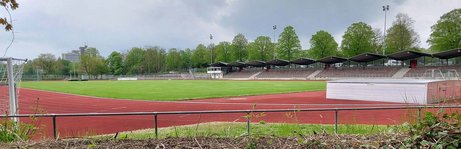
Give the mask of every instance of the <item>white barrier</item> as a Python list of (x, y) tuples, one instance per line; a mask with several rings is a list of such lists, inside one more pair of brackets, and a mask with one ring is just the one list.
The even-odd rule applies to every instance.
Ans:
[(127, 81), (134, 80), (138, 80), (138, 78), (136, 77), (124, 77), (122, 78), (117, 78), (117, 80), (122, 81)]

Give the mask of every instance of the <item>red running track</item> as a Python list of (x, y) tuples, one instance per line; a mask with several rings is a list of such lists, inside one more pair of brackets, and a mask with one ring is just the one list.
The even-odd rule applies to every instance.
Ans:
[[(333, 100), (325, 98), (325, 91), (292, 93), (226, 98), (205, 99), (184, 101), (168, 102), (112, 99), (82, 96), (51, 92), (27, 89), (21, 89), (19, 102), (21, 114), (42, 113), (97, 113), (120, 112), (149, 112), (172, 111), (195, 111), (218, 110), (238, 110), (261, 109), (290, 109), (313, 108), (332, 108), (397, 106), (402, 104), (394, 103), (342, 100)], [(57, 127), (60, 137), (73, 137), (85, 135), (105, 134), (139, 129), (150, 128), (154, 126), (153, 116), (103, 116), (99, 117), (57, 117)], [(339, 122), (345, 124), (382, 124), (391, 125), (415, 120), (414, 116), (416, 111), (402, 110), (378, 110), (376, 111), (341, 111), (339, 114)], [(334, 111), (328, 112), (265, 113), (252, 118), (253, 122), (265, 121), (270, 122), (299, 123), (330, 124), (334, 123)], [(158, 115), (158, 121), (159, 127), (164, 127), (216, 121), (236, 121), (241, 122), (245, 121), (244, 114), (205, 114), (197, 115), (186, 114), (182, 115)], [(39, 136), (48, 137), (52, 136), (51, 123), (51, 118), (38, 118), (31, 123), (33, 123), (40, 126)], [(31, 122), (28, 118), (21, 121)]]

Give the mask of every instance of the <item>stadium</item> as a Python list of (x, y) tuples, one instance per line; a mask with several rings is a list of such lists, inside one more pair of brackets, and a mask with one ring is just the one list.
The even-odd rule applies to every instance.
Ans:
[[(62, 2), (49, 2), (38, 9), (24, 1), (26, 12), (19, 10), (18, 21), (11, 14), (20, 5), (14, 0), (2, 0), (0, 6), (6, 9), (5, 19), (0, 13), (0, 25), (12, 37), (0, 59), (0, 148), (291, 148), (460, 148), (461, 94), (461, 11), (452, 1), (442, 2), (432, 9), (431, 2), (400, 1), (384, 2), (351, 2), (335, 1), (333, 6), (329, 3), (307, 1), (250, 3), (246, 1), (230, 0), (216, 2), (200, 1), (199, 5), (186, 1), (101, 2), (84, 3)], [(387, 29), (388, 2), (396, 6), (392, 25)], [(384, 19), (377, 17), (377, 12), (363, 6), (383, 9)], [(30, 18), (45, 18), (36, 22), (30, 22)], [(83, 47), (70, 49), (81, 42)], [(429, 5), (423, 12), (420, 5)], [(15, 41), (16, 28), (19, 41)], [(78, 12), (69, 8), (79, 8)], [(277, 24), (284, 27), (278, 30)]]
[[(458, 72), (461, 68), (451, 61), (461, 55), (460, 49), (453, 49), (442, 53), (430, 54), (412, 51), (399, 52), (386, 56), (368, 53), (362, 54), (351, 58), (329, 57), (318, 60), (302, 58), (291, 61), (277, 59), (265, 62), (259, 61), (211, 64), (206, 73), (172, 74), (112, 77), (108, 76), (109, 80), (89, 81), (68, 81), (22, 82), (18, 91), (19, 114), (41, 114), (33, 118), (21, 117), (20, 121), (37, 123), (41, 126), (39, 131), (42, 136), (66, 138), (116, 133), (156, 127), (155, 137), (159, 128), (204, 124), (220, 122), (239, 122), (258, 123), (262, 121), (269, 123), (320, 124), (399, 125), (417, 120), (415, 113), (421, 114), (421, 109), (431, 112), (431, 108), (414, 108), (418, 106), (458, 106), (461, 89)], [(402, 62), (398, 65), (386, 65), (386, 61), (397, 60)], [(436, 66), (425, 66), (432, 61), (443, 62)], [(250, 119), (244, 117), (250, 113), (254, 115), (262, 114), (265, 116), (255, 116)], [(8, 103), (9, 96), (4, 96), (1, 103)], [(9, 108), (9, 104), (2, 104), (3, 110)], [(21, 70), (19, 63), (12, 67)], [(8, 88), (4, 86), (2, 90), (7, 93)], [(453, 112), (460, 109), (447, 109)], [(286, 115), (295, 113), (296, 117)], [(429, 63), (423, 60), (431, 58)], [(15, 75), (21, 72), (13, 71)]]

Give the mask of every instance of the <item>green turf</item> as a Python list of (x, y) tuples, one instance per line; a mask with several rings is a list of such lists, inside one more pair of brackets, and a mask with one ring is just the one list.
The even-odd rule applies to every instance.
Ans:
[[(206, 137), (237, 137), (246, 135), (246, 123), (234, 122), (235, 123), (227, 122), (220, 122), (216, 123), (205, 123), (197, 125), (178, 126), (159, 129), (159, 138), (176, 137), (199, 137), (197, 136)], [(265, 136), (288, 137), (296, 137), (306, 135), (311, 135), (315, 133), (323, 133), (334, 134), (334, 125), (310, 124), (298, 124), (276, 123), (252, 123), (250, 126), (250, 135), (255, 136)], [(394, 132), (399, 132), (407, 130), (407, 127), (402, 125), (391, 126), (385, 125), (342, 125), (338, 125), (338, 134), (361, 134), (363, 135)], [(119, 138), (140, 139), (155, 138), (155, 133), (154, 129), (149, 129), (145, 130), (142, 130), (130, 132), (124, 132), (119, 134)]]
[(276, 93), (325, 90), (326, 83), (322, 81), (314, 81), (310, 82), (306, 81), (243, 81), (199, 80), (150, 80), (148, 81), (83, 81), (79, 82), (75, 81), (50, 81), (28, 82), (22, 82), (20, 87), (44, 90), (92, 96), (125, 99), (159, 100), (165, 100), (163, 101), (173, 100), (196, 99), (201, 98), (224, 97), (250, 95), (256, 95)]

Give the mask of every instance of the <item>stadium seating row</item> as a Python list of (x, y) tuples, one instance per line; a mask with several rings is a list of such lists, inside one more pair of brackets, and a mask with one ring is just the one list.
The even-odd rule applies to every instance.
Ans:
[[(305, 79), (316, 71), (321, 70), (322, 71), (314, 76), (319, 79), (326, 78), (351, 78), (355, 77), (366, 78), (389, 78), (394, 76), (398, 72), (402, 69), (409, 69), (404, 67), (396, 66), (372, 66), (370, 67), (341, 67), (325, 69), (317, 68), (308, 68), (274, 69), (264, 70), (260, 68), (255, 68), (245, 69), (239, 72), (237, 71), (228, 73), (224, 78), (248, 78), (254, 74), (256, 79), (270, 79), (279, 78), (283, 79), (298, 78), (303, 78)], [(421, 66), (423, 67), (412, 68), (407, 72), (401, 73), (405, 77), (459, 77), (458, 71), (461, 73), (461, 66)], [(437, 76), (429, 75), (433, 69), (440, 74)]]

